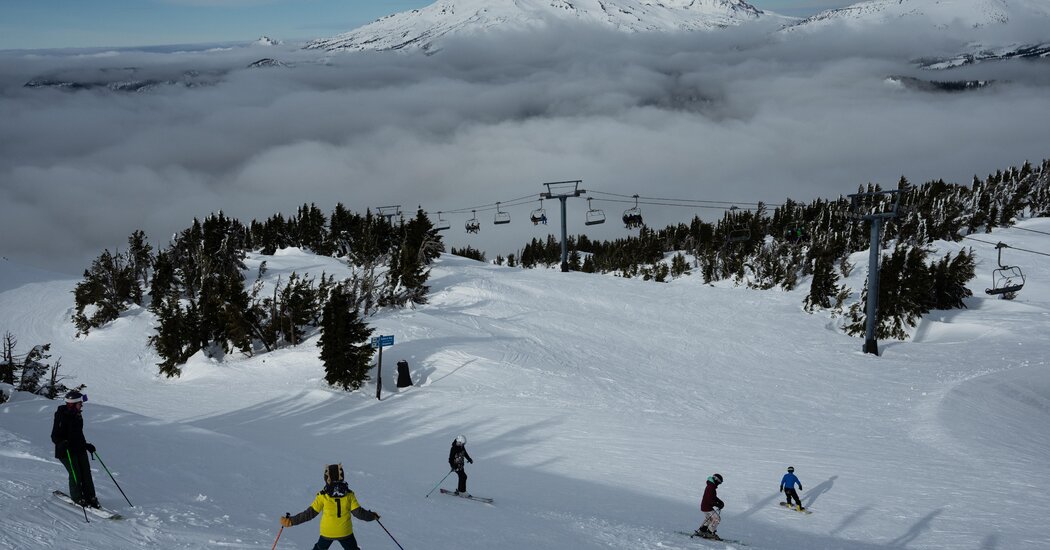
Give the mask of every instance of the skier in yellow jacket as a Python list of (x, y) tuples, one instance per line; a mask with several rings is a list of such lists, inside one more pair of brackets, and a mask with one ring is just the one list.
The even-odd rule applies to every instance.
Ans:
[(310, 507), (298, 514), (280, 518), (281, 526), (288, 527), (301, 524), (321, 515), (320, 536), (313, 550), (326, 550), (338, 541), (344, 550), (359, 550), (353, 531), (351, 516), (364, 521), (373, 521), (380, 518), (379, 514), (360, 507), (355, 495), (345, 482), (342, 464), (332, 464), (325, 467), (324, 479), (327, 485), (317, 495)]

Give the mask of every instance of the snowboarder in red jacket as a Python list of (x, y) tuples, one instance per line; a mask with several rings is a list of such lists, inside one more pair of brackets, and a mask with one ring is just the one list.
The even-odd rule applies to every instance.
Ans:
[(724, 507), (724, 503), (717, 495), (717, 488), (723, 481), (721, 474), (715, 473), (707, 479), (706, 487), (701, 502), (700, 509), (705, 515), (703, 523), (695, 533), (696, 536), (716, 540), (721, 540), (716, 532), (720, 519), (720, 510)]

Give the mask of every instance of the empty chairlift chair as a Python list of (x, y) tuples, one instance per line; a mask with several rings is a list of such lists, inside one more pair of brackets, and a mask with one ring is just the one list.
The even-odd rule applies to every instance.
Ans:
[(603, 211), (599, 209), (595, 209), (591, 207), (591, 198), (588, 198), (588, 210), (586, 214), (585, 225), (589, 226), (594, 225), (605, 223), (605, 215)]
[(511, 221), (509, 212), (500, 211), (500, 202), (496, 202), (497, 211), (494, 216), (494, 224), (497, 225), (507, 224)]
[(1006, 266), (1001, 263), (1001, 250), (1010, 247), (1000, 241), (996, 246), (998, 253), (998, 262), (999, 268), (993, 271), (993, 284), (991, 288), (986, 289), (986, 293), (990, 295), (996, 295), (1003, 299), (1012, 299), (1016, 297), (1016, 293), (1021, 290), (1025, 282), (1025, 278), (1021, 269), (1016, 266)]
[(450, 223), (446, 220), (444, 220), (442, 216), (442, 212), (438, 212), (438, 220), (434, 224), (434, 229), (438, 231), (444, 231), (450, 229)]

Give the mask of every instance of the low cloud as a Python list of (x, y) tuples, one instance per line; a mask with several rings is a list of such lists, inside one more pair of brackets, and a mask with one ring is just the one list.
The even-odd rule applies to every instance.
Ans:
[[(803, 200), (849, 193), (868, 181), (891, 185), (902, 175), (917, 183), (936, 177), (967, 184), (972, 176), (1050, 156), (1046, 140), (1050, 119), (1050, 81), (1045, 60), (983, 63), (946, 72), (921, 71), (911, 62), (921, 56), (957, 54), (966, 42), (902, 29), (901, 36), (830, 29), (816, 35), (770, 36), (765, 29), (662, 35), (556, 28), (547, 31), (449, 41), (437, 55), (382, 53), (333, 54), (280, 47), (169, 53), (124, 51), (0, 56), (0, 235), (0, 253), (12, 259), (77, 275), (103, 248), (123, 247), (130, 232), (142, 228), (158, 246), (197, 217), (220, 210), (248, 221), (312, 202), (328, 212), (339, 201), (356, 210), (399, 203), (410, 214), (419, 204), (431, 214), (540, 194), (546, 181), (584, 179), (584, 189), (610, 194), (737, 202)], [(543, 238), (557, 226), (535, 227), (526, 219), (536, 202), (510, 208), (511, 225), (492, 226), (493, 210), (478, 212), (482, 232), (467, 236), (462, 225), (471, 214), (451, 214), (447, 243), (484, 249), (490, 257), (515, 251), (531, 237)], [(935, 80), (995, 79), (997, 86), (954, 95), (903, 89), (885, 80), (892, 74)], [(40, 77), (88, 82), (152, 79), (159, 83), (138, 92), (116, 92), (104, 86), (76, 91), (23, 85)], [(722, 212), (642, 205), (645, 222), (657, 227), (699, 216), (712, 221)], [(585, 229), (595, 239), (627, 235), (618, 217), (630, 204), (598, 201), (616, 196), (594, 194), (594, 208), (604, 208), (610, 222)], [(570, 233), (583, 232), (584, 200), (571, 200)], [(289, 67), (247, 69), (259, 57), (274, 57)], [(557, 201), (547, 201), (548, 218), (557, 223)]]

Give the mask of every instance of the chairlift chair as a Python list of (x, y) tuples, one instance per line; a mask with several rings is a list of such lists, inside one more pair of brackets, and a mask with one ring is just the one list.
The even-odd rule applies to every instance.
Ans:
[(986, 289), (986, 294), (999, 296), (1003, 299), (1012, 299), (1016, 297), (1016, 293), (1021, 290), (1025, 282), (1025, 278), (1021, 269), (1017, 266), (1006, 266), (1001, 263), (1001, 252), (1003, 248), (1010, 248), (1005, 243), (999, 242), (996, 246), (998, 253), (998, 269), (993, 270), (993, 284), (991, 288)]
[(750, 230), (746, 227), (738, 226), (729, 231), (726, 238), (727, 242), (731, 243), (747, 241), (751, 239)]
[(494, 224), (497, 225), (507, 224), (511, 221), (509, 212), (500, 211), (500, 202), (495, 203), (497, 207), (497, 211), (494, 217)]
[(637, 194), (633, 196), (635, 202), (635, 206), (624, 211), (622, 219), (627, 229), (633, 229), (641, 227), (643, 225), (643, 221), (640, 209), (638, 206), (638, 200), (639, 196)]
[(545, 225), (547, 224), (547, 219), (543, 205), (543, 201), (544, 200), (540, 199), (540, 207), (531, 213), (530, 218), (533, 224), (537, 225), (541, 223)]
[(438, 219), (434, 225), (434, 229), (438, 231), (444, 231), (450, 229), (450, 223), (446, 220), (444, 220), (442, 216), (442, 212), (438, 212)]
[(472, 210), (472, 215), (473, 217), (465, 222), (465, 228), (467, 233), (477, 234), (480, 229), (480, 224), (476, 217), (476, 211)]
[(591, 198), (588, 198), (588, 211), (586, 212), (585, 225), (589, 226), (601, 224), (605, 222), (605, 213), (600, 209), (593, 209), (591, 205)]
[(784, 235), (785, 240), (793, 244), (798, 244), (806, 240), (807, 236), (803, 225), (795, 224), (797, 225), (791, 225), (786, 228)]

